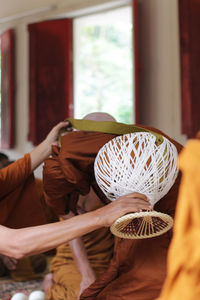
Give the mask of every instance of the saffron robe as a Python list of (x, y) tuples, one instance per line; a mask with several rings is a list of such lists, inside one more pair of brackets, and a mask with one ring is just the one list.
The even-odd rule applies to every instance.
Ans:
[[(76, 266), (73, 258), (73, 254), (68, 243), (57, 247), (57, 253), (50, 265), (50, 270), (53, 274), (53, 283), (48, 293), (47, 300), (59, 300), (63, 299), (68, 300), (77, 300), (79, 293), (80, 289), (80, 285), (82, 278), (80, 273)], [(107, 228), (103, 228), (84, 235), (82, 238), (86, 251), (89, 262), (97, 277), (103, 273), (106, 269), (113, 254), (113, 238), (111, 234)]]
[(188, 300), (195, 300), (200, 299), (200, 140), (190, 140), (180, 155), (179, 164), (183, 174), (180, 189), (175, 220), (173, 239), (169, 250), (168, 261), (168, 273), (159, 300), (177, 300), (181, 299)]
[(40, 194), (33, 173), (31, 173), (31, 163), (30, 156), (31, 155), (27, 154), (22, 158), (6, 167), (0, 170), (0, 224), (12, 228), (21, 228), (30, 226), (41, 225), (46, 223), (46, 217), (45, 212), (43, 207), (42, 207)]
[[(159, 295), (166, 273), (166, 257), (172, 233), (171, 231), (161, 236), (149, 239), (139, 240), (120, 240), (116, 248), (115, 255), (106, 272), (95, 281), (82, 295), (81, 299), (124, 300), (153, 300)], [(104, 199), (95, 181), (94, 174), (94, 160), (100, 148), (108, 141), (116, 136), (99, 132), (92, 132), (74, 131), (62, 137), (62, 145), (60, 149), (54, 146), (53, 156), (45, 161), (44, 170), (44, 184), (45, 198), (48, 204), (60, 215), (64, 214), (70, 210), (75, 210), (78, 194), (87, 195), (91, 184), (95, 190), (103, 201), (109, 203), (108, 199)], [(180, 174), (175, 183), (168, 193), (155, 205), (155, 209), (173, 216), (174, 214), (180, 178)], [(153, 128), (147, 128), (159, 133), (168, 138), (177, 147), (178, 153), (182, 148), (182, 146), (158, 130)]]
[[(55, 221), (56, 219), (48, 207), (45, 207), (42, 186), (42, 180), (36, 179), (31, 171), (31, 165), (30, 154), (26, 154), (24, 157), (4, 168), (0, 170), (0, 224), (8, 227), (17, 229), (32, 226), (40, 225)], [(41, 278), (41, 276), (35, 273), (29, 257), (27, 257), (19, 260), (15, 270), (10, 272), (11, 277), (16, 281), (20, 281)], [(36, 263), (40, 265), (40, 260)], [(42, 264), (44, 264), (44, 260), (43, 258)]]

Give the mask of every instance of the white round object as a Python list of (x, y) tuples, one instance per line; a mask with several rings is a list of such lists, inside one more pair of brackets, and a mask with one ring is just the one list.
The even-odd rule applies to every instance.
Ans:
[(28, 297), (23, 293), (17, 293), (13, 295), (11, 299), (12, 300), (28, 300)]
[(163, 142), (157, 144), (155, 135), (148, 132), (136, 132), (119, 136), (111, 140), (100, 149), (95, 160), (94, 168), (96, 181), (101, 189), (111, 202), (121, 196), (134, 192), (142, 193), (148, 197), (152, 205), (153, 205), (163, 197), (170, 189), (174, 183), (178, 173), (177, 163), (178, 153), (176, 147), (167, 138), (163, 137)]
[(33, 291), (29, 296), (28, 300), (45, 300), (45, 293), (43, 291), (37, 290), (38, 291)]

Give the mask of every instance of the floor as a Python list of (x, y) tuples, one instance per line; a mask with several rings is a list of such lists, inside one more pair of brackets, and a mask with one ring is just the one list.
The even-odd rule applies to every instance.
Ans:
[(22, 292), (28, 295), (31, 292), (38, 289), (41, 289), (41, 281), (39, 280), (35, 280), (20, 282), (13, 281), (12, 279), (3, 277), (0, 277), (0, 300), (10, 300), (13, 294), (14, 294), (17, 292)]

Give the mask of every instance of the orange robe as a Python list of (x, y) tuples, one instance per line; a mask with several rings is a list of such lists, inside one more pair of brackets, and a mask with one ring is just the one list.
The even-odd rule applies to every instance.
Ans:
[(66, 134), (68, 135), (62, 137), (62, 148), (53, 147), (53, 153), (52, 157), (45, 160), (43, 175), (44, 194), (46, 203), (59, 215), (67, 214), (71, 210), (76, 213), (76, 203), (77, 203), (79, 194), (84, 195), (89, 194), (91, 184), (96, 192), (97, 191), (101, 200), (109, 202), (107, 199), (97, 186), (97, 185), (94, 179), (94, 160), (100, 148), (111, 139), (115, 137), (115, 135), (101, 133), (99, 132), (90, 132), (77, 131)]
[(187, 143), (186, 147), (182, 152), (179, 159), (179, 164), (183, 173), (179, 195), (176, 214), (173, 239), (170, 248), (168, 258), (168, 273), (159, 300), (177, 300), (181, 299), (188, 300), (195, 300), (200, 299), (200, 140), (192, 140)]
[[(120, 240), (116, 248), (115, 254), (107, 271), (88, 288), (82, 295), (81, 299), (124, 300), (153, 300), (159, 295), (166, 273), (166, 259), (168, 248), (171, 238), (171, 230), (165, 234), (161, 236), (149, 239), (139, 240)], [(46, 159), (44, 169), (44, 188), (47, 203), (54, 208), (57, 213), (62, 214), (66, 213), (70, 209), (75, 209), (77, 199), (79, 194), (86, 195), (91, 184), (104, 202), (109, 202), (101, 193), (96, 184), (94, 176), (94, 160), (100, 148), (111, 139), (115, 137), (114, 135), (97, 132), (92, 132), (74, 131), (62, 137), (62, 145), (61, 149), (54, 148), (53, 158)], [(156, 204), (155, 209), (173, 216), (174, 214), (180, 179), (180, 174), (174, 185), (165, 197), (164, 197)], [(171, 139), (157, 129), (147, 128), (162, 134), (171, 140), (177, 148), (178, 152), (182, 149), (182, 146)]]
[(6, 167), (0, 170), (0, 224), (12, 228), (20, 228), (44, 224), (46, 223), (46, 216), (44, 210), (42, 206), (38, 188), (36, 184), (34, 176), (31, 172), (31, 165), (30, 156), (31, 155), (27, 154), (22, 158)]
[[(82, 279), (81, 274), (78, 269), (75, 263), (72, 251), (68, 243), (57, 247), (57, 253), (50, 265), (50, 270), (53, 274), (53, 283), (49, 291), (47, 299), (50, 300), (77, 300), (79, 294), (80, 288), (80, 284)], [(89, 262), (97, 277), (103, 273), (106, 269), (113, 254), (113, 239), (111, 234), (107, 228), (102, 228), (92, 232), (83, 236), (82, 240), (84, 244)]]
[[(36, 179), (31, 171), (31, 166), (30, 155), (27, 153), (24, 157), (4, 168), (0, 170), (0, 224), (14, 229), (45, 224), (51, 222), (58, 220), (55, 216), (45, 204), (43, 195), (42, 180)], [(15, 280), (19, 281), (42, 278), (34, 270), (29, 256), (18, 261), (18, 263), (15, 270), (10, 272), (11, 277)], [(45, 257), (34, 256), (34, 259), (37, 260), (36, 264), (41, 265), (45, 263)]]

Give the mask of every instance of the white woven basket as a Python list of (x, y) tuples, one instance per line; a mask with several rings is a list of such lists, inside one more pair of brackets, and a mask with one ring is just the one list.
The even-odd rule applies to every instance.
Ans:
[[(134, 192), (138, 192), (144, 194), (149, 198), (152, 205), (159, 201), (170, 189), (174, 183), (178, 173), (177, 163), (178, 153), (176, 147), (167, 139), (163, 136), (163, 142), (157, 146), (156, 142), (156, 138), (152, 133), (146, 132), (137, 132), (116, 137), (104, 145), (99, 151), (95, 160), (94, 168), (96, 181), (101, 189), (107, 197), (112, 201), (123, 195)], [(128, 238), (143, 238), (156, 236), (165, 232), (172, 227), (173, 221), (170, 216), (164, 217), (164, 214), (155, 212), (155, 218), (153, 218), (152, 212), (142, 212), (136, 214), (126, 215), (115, 222), (111, 227), (111, 231), (118, 236)], [(141, 218), (137, 222), (133, 222), (133, 218)], [(161, 225), (159, 220), (163, 220), (163, 227)], [(129, 222), (133, 225), (128, 226)], [(151, 230), (147, 228), (155, 228)], [(144, 228), (147, 229), (144, 233)], [(132, 235), (130, 228), (132, 228)]]

